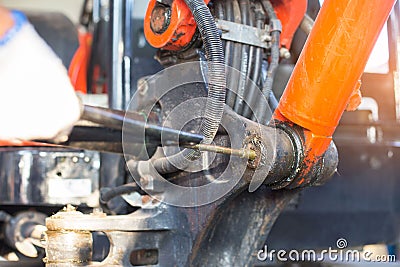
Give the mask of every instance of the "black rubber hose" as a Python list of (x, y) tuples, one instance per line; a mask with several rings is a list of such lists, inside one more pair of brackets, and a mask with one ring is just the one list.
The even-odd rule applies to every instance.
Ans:
[[(238, 88), (238, 81), (236, 78), (232, 78), (228, 80), (228, 88), (230, 89), (227, 93), (227, 97), (226, 101), (227, 105), (233, 109), (234, 108), (236, 96)], [(240, 43), (234, 42), (233, 47), (232, 64), (230, 65), (234, 70), (239, 71), (240, 71), (241, 62), (242, 54), (242, 44)], [(237, 1), (238, 0), (228, 0), (226, 4), (227, 8), (231, 8), (233, 13), (233, 19), (232, 21), (236, 23), (242, 23), (241, 17), (241, 13), (239, 5)]]
[[(262, 5), (268, 15), (271, 27), (271, 38), (272, 36), (271, 45), (271, 58), (267, 73), (267, 75), (264, 86), (262, 91), (264, 96), (268, 100), (271, 94), (274, 77), (277, 68), (279, 64), (280, 52), (280, 38), (281, 26), (276, 14), (270, 1), (268, 0), (262, 0)], [(265, 104), (262, 100), (259, 105), (257, 111), (255, 115), (256, 119), (262, 123), (265, 123), (267, 119), (266, 117), (267, 113), (266, 111), (268, 107)]]
[(276, 98), (274, 93), (272, 92), (274, 91), (270, 91), (270, 95), (268, 101), (269, 104), (272, 112), (274, 112), (278, 106), (278, 100)]
[[(256, 60), (255, 55), (255, 53), (256, 47), (250, 45), (249, 50), (249, 55), (248, 68), (247, 72), (249, 77), (253, 72), (254, 68), (254, 61)], [(249, 4), (249, 23), (248, 25), (252, 27), (257, 23), (255, 19), (254, 8)]]
[(214, 4), (214, 10), (215, 16), (219, 19), (225, 19), (225, 10), (224, 10), (221, 2), (220, 1), (216, 1)]
[[(262, 60), (261, 55), (262, 57), (262, 52), (261, 48), (255, 47), (250, 45), (249, 51), (247, 75), (246, 80), (245, 89), (243, 97), (243, 104), (241, 110), (239, 110), (239, 114), (247, 118), (251, 118), (251, 111), (249, 106), (252, 106), (249, 102), (249, 94), (255, 90), (257, 90), (258, 77), (261, 70), (261, 64), (259, 60)], [(249, 26), (260, 28), (257, 21), (255, 13), (254, 6), (249, 6)]]
[[(249, 63), (249, 45), (243, 43), (242, 48), (242, 53), (240, 69), (239, 68), (240, 73), (238, 89), (235, 102), (234, 109), (235, 113), (241, 114), (244, 104), (244, 98), (246, 87), (246, 82), (248, 73)], [(250, 25), (250, 18), (249, 14), (250, 6), (249, 0), (239, 0), (239, 6), (241, 14), (242, 24), (246, 25)]]
[(163, 174), (167, 174), (176, 172), (180, 170), (184, 170), (185, 168), (189, 166), (190, 162), (198, 156), (192, 152), (198, 152), (189, 149), (185, 149), (180, 152), (176, 154), (166, 157), (159, 158), (152, 161), (153, 166), (157, 171), (158, 173)]
[[(231, 21), (232, 19), (232, 7), (229, 1), (223, 3), (222, 1), (215, 1), (214, 4), (215, 8), (214, 9), (214, 13), (215, 15), (218, 19)], [(225, 40), (227, 41), (222, 41), (225, 48), (224, 47), (225, 55), (225, 65), (227, 66), (231, 66), (232, 62), (233, 44), (231, 41)], [(229, 85), (228, 85), (231, 80), (230, 74), (228, 71), (227, 76), (227, 89), (229, 88)], [(227, 90), (228, 95), (229, 91), (230, 90)]]
[(140, 188), (135, 184), (127, 184), (112, 188), (101, 188), (100, 193), (100, 203), (105, 204), (115, 197), (126, 194), (129, 194), (140, 190)]
[[(261, 89), (257, 87), (261, 86), (260, 81), (260, 76), (262, 67), (263, 53), (263, 49), (258, 47), (259, 48), (255, 48), (255, 60), (254, 67), (251, 74), (250, 79), (252, 81), (247, 88), (245, 95), (247, 105), (245, 105), (242, 114), (245, 118), (250, 118), (253, 112), (250, 107), (254, 107), (258, 99), (257, 96), (258, 95), (256, 92)], [(256, 25), (257, 28), (262, 29), (264, 28), (265, 15), (261, 11), (256, 11), (255, 15)]]
[[(226, 41), (225, 52), (225, 61), (227, 66), (232, 66), (233, 56), (232, 58), (233, 53), (233, 49), (234, 45), (232, 41)], [(234, 21), (233, 14), (232, 5), (231, 0), (227, 0), (223, 5), (221, 1), (217, 1), (219, 2), (223, 8), (225, 5), (225, 10), (223, 19), (225, 19), (228, 21)], [(228, 80), (227, 83), (229, 80), (228, 78)]]
[[(257, 61), (256, 54), (257, 47), (250, 45), (249, 48), (248, 67), (247, 72), (247, 76), (251, 79), (254, 73), (256, 61)], [(255, 23), (256, 25), (257, 23), (255, 19), (254, 9), (250, 4), (249, 11), (249, 26), (254, 27)], [(245, 96), (248, 90), (249, 84), (248, 79), (245, 81), (247, 81), (245, 93)], [(241, 113), (242, 116), (243, 112), (243, 110)]]
[[(233, 109), (234, 98), (235, 94), (231, 91), (232, 89), (237, 88), (237, 81), (233, 78), (232, 71), (228, 71), (227, 76), (227, 82), (226, 103), (229, 105), (228, 103), (231, 102), (231, 106)], [(236, 60), (234, 55), (235, 43), (231, 41), (225, 41), (225, 61), (227, 66), (232, 67), (233, 65), (234, 60)], [(228, 21), (234, 21), (234, 15), (233, 11), (232, 0), (226, 0), (228, 1), (221, 0), (216, 2), (225, 8), (225, 16), (221, 19), (225, 19)]]
[[(225, 102), (226, 78), (224, 52), (222, 46), (222, 42), (214, 19), (209, 9), (203, 0), (184, 0), (191, 11), (193, 15), (202, 38), (203, 44), (205, 48), (206, 56), (209, 63), (209, 77), (208, 96), (204, 114), (204, 118), (201, 123), (200, 130), (202, 134), (205, 138), (203, 143), (210, 144), (213, 140), (218, 130), (223, 113)], [(160, 173), (168, 173), (183, 169), (192, 161), (196, 159), (201, 155), (200, 152), (188, 149), (187, 148), (175, 155), (154, 160), (153, 165), (156, 170)]]
[[(231, 17), (230, 13), (229, 15), (227, 14), (228, 10), (225, 9), (221, 1), (217, 1), (215, 2), (214, 3), (214, 13), (216, 17), (217, 18), (223, 20), (227, 20), (228, 17)], [(231, 60), (231, 59), (230, 55), (232, 51), (231, 50), (229, 47), (230, 47), (232, 43), (229, 41), (222, 41), (223, 46), (225, 47), (224, 52), (225, 50), (225, 64), (229, 66), (229, 60)]]

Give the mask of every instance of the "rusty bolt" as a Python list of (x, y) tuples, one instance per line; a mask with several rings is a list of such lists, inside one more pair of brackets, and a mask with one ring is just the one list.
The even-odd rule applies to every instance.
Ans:
[(248, 167), (254, 169), (255, 169), (259, 166), (261, 159), (262, 155), (262, 142), (260, 137), (256, 134), (250, 134), (245, 140), (245, 148), (252, 151), (256, 154), (256, 157), (252, 159), (249, 159), (248, 163)]
[(157, 34), (161, 34), (165, 32), (167, 29), (170, 23), (171, 12), (171, 8), (169, 6), (163, 5), (156, 5), (153, 10), (151, 16), (150, 25), (153, 32)]

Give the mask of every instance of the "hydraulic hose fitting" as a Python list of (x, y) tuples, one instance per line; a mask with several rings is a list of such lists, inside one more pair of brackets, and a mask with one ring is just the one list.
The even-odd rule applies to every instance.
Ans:
[[(147, 9), (144, 21), (144, 31), (147, 41), (154, 47), (174, 51), (179, 51), (191, 44), (196, 32), (196, 23), (191, 11), (184, 0), (163, 0), (165, 1), (150, 0)], [(209, 0), (204, 0), (205, 4), (208, 4)]]
[(157, 34), (161, 34), (165, 32), (169, 26), (170, 25), (171, 13), (171, 7), (166, 5), (158, 4), (154, 7), (154, 8), (151, 15), (150, 22), (150, 26), (152, 31)]

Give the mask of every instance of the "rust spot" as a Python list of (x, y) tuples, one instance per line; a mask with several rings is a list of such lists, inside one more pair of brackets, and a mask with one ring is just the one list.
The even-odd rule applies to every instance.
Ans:
[(248, 160), (248, 167), (255, 169), (258, 167), (261, 161), (262, 155), (262, 145), (261, 138), (258, 134), (254, 133), (252, 133), (244, 140), (245, 148), (245, 149), (249, 149), (255, 152), (257, 154), (256, 155), (255, 159), (251, 160)]

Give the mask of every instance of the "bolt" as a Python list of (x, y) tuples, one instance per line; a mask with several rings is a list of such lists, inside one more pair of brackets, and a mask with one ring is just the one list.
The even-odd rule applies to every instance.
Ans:
[(189, 146), (189, 148), (195, 149), (201, 151), (213, 152), (218, 153), (230, 155), (237, 156), (241, 158), (246, 158), (250, 160), (254, 160), (257, 157), (256, 152), (250, 149), (235, 149), (224, 147), (212, 145), (198, 144), (199, 145)]
[(159, 34), (160, 34), (164, 33), (167, 29), (170, 23), (171, 9), (169, 6), (163, 5), (156, 5), (153, 10), (151, 15), (150, 22), (150, 26), (153, 32)]
[(263, 34), (261, 37), (261, 40), (265, 42), (270, 42), (272, 40), (271, 36), (267, 34)]
[(255, 169), (258, 167), (261, 161), (262, 155), (262, 151), (263, 145), (261, 139), (258, 135), (254, 134), (250, 134), (245, 140), (245, 145), (246, 143), (245, 149), (253, 151), (253, 152), (256, 156), (252, 159), (249, 159), (248, 163), (248, 167)]
[(291, 53), (290, 52), (287, 48), (283, 47), (280, 49), (280, 57), (287, 59), (289, 59), (291, 57)]

